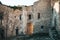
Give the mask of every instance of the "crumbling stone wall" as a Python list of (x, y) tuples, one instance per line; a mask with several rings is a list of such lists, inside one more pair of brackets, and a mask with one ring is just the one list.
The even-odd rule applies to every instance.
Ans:
[[(53, 12), (52, 15), (52, 26), (54, 27), (55, 25), (57, 32), (58, 30), (58, 34), (60, 29), (59, 24), (60, 24), (59, 19), (59, 0), (51, 0), (51, 4), (53, 5), (51, 5), (53, 9), (52, 12)], [(57, 22), (54, 21), (55, 19), (56, 21)]]
[[(49, 0), (41, 0), (35, 3), (34, 4), (34, 19), (35, 23), (34, 28), (34, 33), (40, 32), (47, 33), (48, 33), (49, 29), (49, 28), (51, 25), (51, 20), (52, 16), (51, 9), (51, 3), (50, 5), (51, 1)], [(38, 16), (37, 17), (38, 13), (40, 13), (40, 19), (37, 18)], [(41, 29), (42, 24), (43, 25), (44, 26), (42, 31)]]
[[(48, 33), (49, 32), (49, 27), (52, 27), (52, 17), (54, 16), (52, 15), (52, 8), (51, 7), (53, 7), (54, 4), (54, 2), (52, 2), (51, 0), (40, 0), (34, 3), (34, 5), (32, 6), (25, 7), (25, 9), (21, 10), (20, 9), (14, 9), (7, 6), (5, 5), (0, 5), (0, 12), (3, 12), (4, 16), (3, 17), (2, 25), (5, 31), (5, 36), (6, 36), (6, 32), (7, 32), (7, 36), (13, 36), (13, 35), (16, 35), (15, 31), (16, 32), (15, 28), (16, 29), (17, 26), (19, 28), (19, 35), (23, 31), (22, 29), (23, 29), (23, 27), (24, 26), (23, 23), (28, 22), (26, 23), (26, 27), (27, 27), (27, 23), (32, 22), (32, 25), (33, 25), (33, 29), (34, 30), (33, 33), (39, 33), (40, 32), (40, 33)], [(20, 15), (23, 15), (23, 13), (25, 13), (25, 15), (24, 15), (26, 17), (26, 20), (25, 19), (23, 20), (24, 19), (20, 20)], [(32, 15), (32, 19), (31, 20), (28, 20), (28, 16), (30, 14)], [(40, 13), (40, 18), (38, 19), (38, 13)], [(40, 27), (43, 26), (43, 28)], [(22, 11), (24, 10), (25, 12)], [(60, 28), (59, 26), (58, 28)], [(60, 17), (60, 16), (59, 16)], [(23, 17), (22, 17), (23, 18)], [(25, 21), (25, 22), (24, 21)], [(60, 23), (59, 23), (60, 24)], [(60, 25), (59, 25), (60, 26)], [(25, 29), (25, 28), (24, 29)]]

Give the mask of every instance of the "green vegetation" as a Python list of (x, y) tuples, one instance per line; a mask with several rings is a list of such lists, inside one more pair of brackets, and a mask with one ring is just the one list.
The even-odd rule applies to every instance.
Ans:
[(14, 6), (10, 6), (8, 7), (15, 9), (13, 10), (17, 9), (22, 10), (22, 7)]

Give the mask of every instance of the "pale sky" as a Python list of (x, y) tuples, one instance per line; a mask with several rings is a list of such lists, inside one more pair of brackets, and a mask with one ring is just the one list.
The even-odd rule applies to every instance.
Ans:
[(20, 5), (31, 5), (36, 1), (38, 0), (0, 0), (3, 4), (12, 6), (17, 5), (15, 6)]

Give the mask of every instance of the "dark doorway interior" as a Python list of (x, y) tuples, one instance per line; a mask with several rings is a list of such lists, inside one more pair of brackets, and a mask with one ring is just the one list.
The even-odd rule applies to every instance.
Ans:
[(0, 28), (0, 39), (4, 39), (5, 38), (4, 35), (5, 31), (4, 33), (4, 29)]

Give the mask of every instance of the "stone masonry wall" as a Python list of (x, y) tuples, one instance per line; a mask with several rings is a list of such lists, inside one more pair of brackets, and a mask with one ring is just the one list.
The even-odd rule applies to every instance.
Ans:
[[(35, 23), (34, 28), (34, 33), (39, 32), (47, 33), (49, 31), (49, 27), (52, 25), (50, 25), (51, 23), (50, 24), (52, 16), (51, 9), (51, 7), (50, 2), (52, 1), (48, 0), (41, 0), (37, 2), (34, 4), (34, 19)], [(37, 18), (38, 13), (40, 13), (40, 19)], [(41, 29), (42, 24), (43, 25), (44, 26), (42, 31)]]

